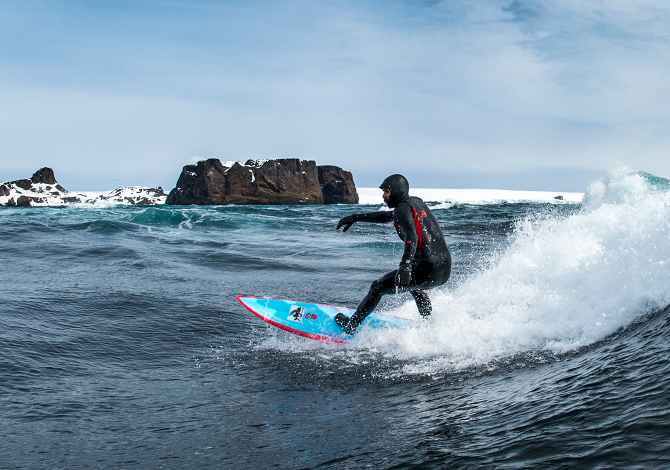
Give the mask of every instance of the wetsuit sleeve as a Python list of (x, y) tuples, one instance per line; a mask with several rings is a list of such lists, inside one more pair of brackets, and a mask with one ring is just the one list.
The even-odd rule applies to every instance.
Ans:
[(343, 232), (346, 232), (354, 223), (359, 221), (374, 222), (388, 222), (393, 220), (393, 212), (389, 211), (381, 211), (377, 212), (371, 213), (354, 214), (344, 217), (337, 222), (336, 230), (340, 228), (340, 227), (344, 227)]
[(393, 212), (394, 217), (404, 238), (404, 250), (401, 262), (400, 264), (411, 263), (417, 250), (418, 240), (411, 206), (407, 203), (402, 203), (396, 207)]
[(382, 223), (389, 222), (393, 220), (393, 211), (378, 211), (380, 212), (365, 213), (359, 214), (355, 214), (356, 221), (375, 222)]

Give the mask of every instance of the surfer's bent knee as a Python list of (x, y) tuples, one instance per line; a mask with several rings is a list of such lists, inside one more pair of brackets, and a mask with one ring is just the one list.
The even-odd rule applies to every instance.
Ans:
[(372, 282), (370, 289), (371, 292), (378, 293), (383, 291), (384, 290), (383, 277)]

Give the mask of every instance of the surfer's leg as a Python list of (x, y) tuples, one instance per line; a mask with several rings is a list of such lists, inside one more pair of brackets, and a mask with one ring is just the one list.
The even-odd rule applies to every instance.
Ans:
[(425, 291), (418, 289), (410, 291), (410, 293), (415, 301), (421, 316), (426, 317), (430, 315), (432, 311), (432, 306), (428, 295)]
[(374, 281), (371, 286), (366, 296), (359, 305), (354, 315), (352, 315), (352, 319), (355, 317), (360, 318), (359, 324), (375, 309), (384, 294), (387, 293), (384, 284), (383, 278)]
[(422, 262), (413, 267), (412, 288), (410, 292), (415, 301), (421, 316), (426, 317), (432, 313), (432, 305), (429, 297), (425, 290), (444, 284), (449, 277), (450, 269), (450, 263), (439, 263), (437, 264)]
[(343, 314), (339, 313), (335, 318), (336, 323), (348, 334), (352, 334), (355, 330), (376, 307), (384, 294), (394, 293), (395, 287), (395, 281), (396, 271), (393, 271), (374, 281), (371, 286), (366, 296), (360, 304), (352, 316), (348, 318)]

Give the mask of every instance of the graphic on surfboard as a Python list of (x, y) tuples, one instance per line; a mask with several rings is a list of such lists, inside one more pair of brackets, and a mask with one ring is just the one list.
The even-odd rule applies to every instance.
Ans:
[[(351, 308), (275, 299), (237, 296), (238, 300), (249, 310), (260, 318), (274, 326), (294, 334), (316, 340), (329, 342), (344, 343), (353, 336), (347, 334), (335, 323), (334, 318), (340, 312), (350, 316), (355, 311)], [(414, 323), (412, 320), (379, 313), (373, 313), (368, 316), (359, 329), (366, 327), (378, 328), (401, 327)]]

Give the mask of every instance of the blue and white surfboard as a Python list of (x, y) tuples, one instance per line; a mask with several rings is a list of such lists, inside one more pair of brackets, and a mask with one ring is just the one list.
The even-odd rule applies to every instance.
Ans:
[[(335, 316), (340, 313), (350, 316), (354, 313), (354, 309), (343, 307), (275, 299), (236, 296), (238, 300), (249, 310), (260, 318), (274, 326), (297, 335), (320, 341), (343, 343), (353, 337), (344, 332), (334, 321)], [(415, 322), (411, 320), (380, 313), (371, 313), (357, 330), (367, 327), (376, 328), (399, 328)]]

